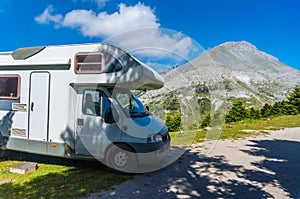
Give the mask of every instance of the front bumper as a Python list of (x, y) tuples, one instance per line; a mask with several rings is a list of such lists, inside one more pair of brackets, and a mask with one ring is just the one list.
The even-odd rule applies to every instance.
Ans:
[(158, 150), (146, 153), (137, 153), (138, 160), (140, 165), (145, 165), (156, 164), (156, 163), (161, 161), (165, 159), (166, 158), (170, 148), (170, 142), (167, 142), (160, 148)]

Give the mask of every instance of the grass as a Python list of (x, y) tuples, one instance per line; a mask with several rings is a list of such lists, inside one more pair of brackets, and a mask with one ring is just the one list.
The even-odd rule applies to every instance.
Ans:
[[(132, 176), (115, 174), (110, 171), (98, 162), (75, 161), (63, 160), (59, 159), (57, 163), (39, 163), (36, 171), (25, 174), (26, 175), (21, 174), (9, 173), (9, 167), (24, 163), (24, 161), (8, 160), (0, 160), (0, 198), (7, 198), (11, 199), (16, 198), (76, 198), (88, 196), (92, 193), (96, 193), (120, 183), (131, 178)], [(41, 158), (38, 158), (37, 161)]]
[[(273, 118), (269, 120), (265, 120), (247, 121), (229, 124), (224, 125), (222, 132), (220, 136), (220, 139), (229, 139), (227, 138), (236, 139), (241, 138), (249, 136), (253, 136), (264, 133), (268, 133), (268, 130), (278, 130), (286, 128), (300, 127), (300, 115), (295, 115), (297, 116), (284, 116)], [(247, 131), (244, 130), (249, 130)]]
[[(18, 157), (10, 156), (11, 160), (5, 159), (0, 161), (0, 198), (7, 198), (11, 199), (18, 198), (78, 198), (88, 196), (92, 193), (97, 193), (109, 188), (133, 177), (126, 175), (121, 175), (113, 173), (98, 162), (76, 161), (39, 156), (21, 154), (22, 159), (20, 162), (20, 152)], [(183, 133), (175, 132), (171, 132), (172, 141), (172, 145), (188, 146), (188, 145), (210, 139), (236, 139), (266, 133), (266, 130), (276, 130), (284, 128), (300, 127), (300, 115), (295, 116), (285, 116), (274, 118), (270, 120), (248, 121), (230, 124), (226, 124), (222, 127), (216, 127), (209, 131), (202, 130), (194, 131), (186, 131)], [(24, 175), (11, 173), (9, 171), (9, 167), (24, 163), (24, 161), (31, 161), (38, 162), (39, 168), (35, 171)], [(251, 131), (243, 131), (246, 130), (256, 130), (255, 132)]]
[(268, 130), (277, 130), (281, 129), (286, 128), (300, 127), (300, 114), (295, 116), (284, 116), (273, 118), (269, 120), (264, 120), (248, 121), (226, 124), (222, 125), (224, 126), (215, 127), (208, 131), (202, 129), (198, 130), (190, 131), (185, 131), (184, 133), (174, 132), (170, 132), (171, 138), (171, 145), (182, 146), (188, 146), (193, 143), (197, 143), (202, 142), (206, 140), (227, 139), (237, 139), (251, 136), (255, 136), (268, 133)]

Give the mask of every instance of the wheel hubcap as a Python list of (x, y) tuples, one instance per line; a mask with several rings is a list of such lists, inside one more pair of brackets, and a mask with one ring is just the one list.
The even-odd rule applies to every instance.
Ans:
[(128, 161), (128, 159), (129, 159), (127, 154), (124, 152), (119, 151), (119, 152), (116, 153), (114, 157), (114, 162), (117, 167), (125, 167), (127, 165)]

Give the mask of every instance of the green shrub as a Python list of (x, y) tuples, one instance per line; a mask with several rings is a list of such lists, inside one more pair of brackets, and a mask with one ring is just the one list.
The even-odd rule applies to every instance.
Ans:
[(209, 114), (207, 115), (206, 116), (202, 121), (200, 125), (201, 128), (204, 128), (210, 125), (211, 121), (211, 115)]

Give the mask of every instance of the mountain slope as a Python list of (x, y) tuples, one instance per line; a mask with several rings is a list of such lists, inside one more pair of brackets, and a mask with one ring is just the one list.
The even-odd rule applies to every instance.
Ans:
[[(211, 110), (215, 111), (224, 106), (228, 107), (233, 99), (238, 98), (244, 98), (248, 106), (260, 107), (265, 103), (272, 103), (278, 100), (284, 99), (288, 92), (294, 87), (296, 83), (300, 81), (300, 71), (290, 67), (282, 63), (275, 57), (259, 50), (253, 45), (245, 41), (239, 42), (227, 42), (207, 51), (195, 59), (183, 65), (167, 71), (162, 74), (165, 80), (165, 86), (161, 89), (154, 91), (149, 91), (144, 97), (145, 103), (158, 104), (163, 104), (171, 100), (169, 98), (179, 98), (181, 103), (181, 111), (185, 107), (193, 103), (200, 104), (202, 99), (209, 99), (211, 103)], [(189, 110), (194, 109), (191, 106)]]

